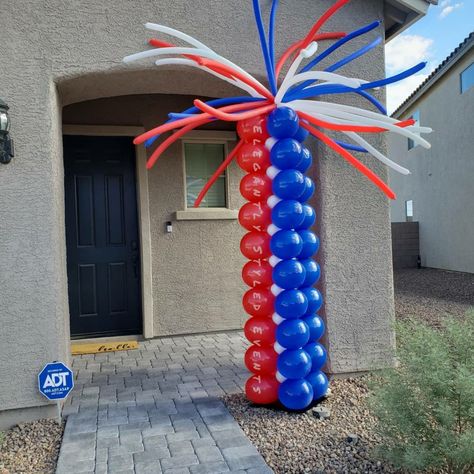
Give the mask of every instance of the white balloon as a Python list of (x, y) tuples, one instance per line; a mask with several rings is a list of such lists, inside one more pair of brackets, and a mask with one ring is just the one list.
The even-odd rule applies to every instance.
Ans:
[(278, 313), (274, 313), (272, 316), (272, 318), (273, 322), (277, 325), (281, 324), (284, 320)]
[(271, 291), (274, 296), (276, 296), (282, 292), (283, 290), (284, 292), (283, 288), (280, 287), (275, 284), (274, 283), (271, 287)]
[(309, 58), (312, 55), (317, 51), (317, 43), (311, 42), (305, 50), (301, 50), (291, 65), (275, 97), (275, 103), (280, 104), (282, 99), (289, 87), (288, 84), (291, 81), (303, 59)]
[[(354, 115), (360, 115), (365, 117), (372, 118), (385, 122), (395, 124), (399, 121), (398, 120), (380, 113), (371, 111), (356, 107), (343, 104), (332, 103), (323, 101), (294, 100), (290, 102), (292, 105), (297, 106), (301, 104), (316, 104), (318, 109), (319, 110), (323, 111), (324, 108), (329, 107), (332, 112), (336, 110), (344, 111), (349, 112)], [(432, 129), (428, 127), (415, 127), (411, 128), (418, 133), (431, 133)]]
[(269, 166), (266, 171), (266, 175), (271, 179), (273, 180), (281, 171), (280, 169), (274, 166)]
[(195, 38), (185, 33), (175, 29), (162, 25), (150, 22), (148, 22), (144, 25), (146, 29), (154, 31), (158, 31), (180, 39), (196, 47), (208, 50), (214, 52), (213, 50), (206, 45)]
[(281, 230), (280, 228), (273, 224), (270, 224), (267, 228), (267, 233), (271, 236), (273, 235), (280, 230)]
[(278, 370), (275, 375), (276, 380), (281, 383), (282, 383), (288, 379), (282, 375)]
[(279, 258), (274, 255), (273, 255), (269, 257), (269, 262), (272, 267), (276, 266), (282, 259)]
[[(373, 126), (381, 127), (393, 132), (411, 139), (416, 143), (419, 144), (425, 148), (431, 148), (431, 145), (424, 139), (420, 136), (410, 131), (410, 127), (403, 128), (395, 125), (377, 120), (366, 118), (361, 116), (357, 116), (350, 120), (345, 120), (344, 123), (350, 125)], [(322, 110), (318, 106), (317, 102), (313, 101), (300, 101), (300, 104), (291, 104), (290, 106), (297, 110), (311, 113), (316, 118), (322, 115)], [(322, 121), (325, 118), (320, 117)], [(305, 104), (302, 102), (308, 102)], [(333, 113), (337, 115), (337, 112)]]
[(286, 349), (277, 342), (274, 343), (274, 348), (275, 352), (279, 354), (283, 353)]
[(347, 136), (351, 138), (357, 143), (363, 147), (373, 156), (394, 170), (404, 175), (410, 174), (410, 171), (394, 162), (380, 152), (364, 139), (354, 132), (344, 132)]
[(268, 91), (261, 83), (247, 72), (229, 60), (208, 49), (203, 49), (184, 47), (165, 47), (163, 48), (157, 48), (136, 53), (126, 56), (122, 59), (126, 63), (128, 63), (147, 58), (165, 55), (195, 55), (214, 60), (220, 63), (237, 70), (250, 80)]
[(263, 98), (263, 96), (254, 89), (247, 84), (236, 78), (232, 79), (220, 74), (213, 70), (209, 68), (202, 66), (194, 61), (189, 59), (181, 58), (166, 58), (155, 61), (155, 66), (170, 65), (183, 65), (193, 67), (200, 69), (233, 85), (243, 90), (253, 97)]
[(281, 201), (281, 199), (274, 195), (271, 195), (267, 200), (267, 205), (271, 208), (272, 208)]
[(265, 143), (265, 147), (269, 150), (271, 150), (277, 141), (277, 139), (273, 137), (269, 137), (266, 141)]

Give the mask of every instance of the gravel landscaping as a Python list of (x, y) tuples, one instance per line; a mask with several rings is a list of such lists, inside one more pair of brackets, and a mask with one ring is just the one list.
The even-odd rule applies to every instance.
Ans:
[(55, 420), (44, 419), (29, 423), (23, 423), (16, 426), (4, 433), (4, 437), (0, 440), (0, 474), (27, 474), (31, 473), (54, 474), (60, 447), (64, 425), (60, 426)]
[(412, 316), (422, 320), (435, 327), (439, 327), (441, 320), (447, 316), (462, 317), (469, 309), (474, 307), (474, 274), (425, 268), (420, 269), (408, 269), (395, 271), (394, 277), (396, 317), (401, 319)]
[(365, 401), (368, 395), (367, 376), (350, 379), (336, 379), (331, 382), (331, 395), (319, 405), (330, 409), (330, 419), (317, 419), (311, 411), (304, 413), (289, 413), (281, 410), (256, 406), (247, 401), (243, 394), (231, 395), (225, 398), (227, 406), (246, 434), (255, 445), (267, 463), (277, 474), (282, 473), (382, 473), (396, 472), (390, 467), (374, 458), (373, 449), (380, 441), (373, 431), (375, 421), (366, 408)]
[[(359, 473), (398, 472), (375, 458), (374, 449), (381, 440), (372, 432), (376, 422), (370, 414), (365, 403), (368, 395), (367, 376), (351, 379), (336, 379), (331, 382), (331, 396), (320, 405), (330, 410), (330, 419), (320, 420), (310, 411), (298, 414), (270, 408), (255, 406), (248, 402), (243, 394), (226, 396), (225, 400), (228, 408), (269, 465), (277, 473)], [(445, 316), (463, 317), (469, 309), (474, 307), (474, 275), (463, 273), (432, 269), (407, 269), (398, 271), (394, 274), (396, 318), (401, 319), (412, 316), (438, 327)]]

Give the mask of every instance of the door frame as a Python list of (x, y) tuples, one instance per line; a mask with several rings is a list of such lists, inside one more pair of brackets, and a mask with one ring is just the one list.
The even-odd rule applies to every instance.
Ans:
[[(140, 260), (142, 312), (142, 323), (143, 337), (147, 339), (154, 337), (153, 326), (153, 305), (152, 272), (151, 231), (149, 200), (148, 178), (146, 164), (147, 158), (146, 149), (142, 146), (135, 146), (136, 183), (137, 195), (138, 226), (140, 243)], [(143, 133), (145, 129), (138, 126), (81, 125), (69, 124), (62, 124), (62, 135), (107, 136), (129, 136), (134, 137)]]

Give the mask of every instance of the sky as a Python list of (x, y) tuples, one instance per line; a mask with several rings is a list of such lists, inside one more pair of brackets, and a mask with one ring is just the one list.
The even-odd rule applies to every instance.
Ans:
[(439, 0), (438, 6), (430, 6), (427, 15), (386, 44), (386, 71), (387, 77), (400, 72), (422, 61), (428, 61), (427, 66), (417, 74), (393, 85), (387, 87), (387, 105), (389, 113), (394, 111), (418, 86), (474, 29), (474, 0), (459, 1), (455, 0)]

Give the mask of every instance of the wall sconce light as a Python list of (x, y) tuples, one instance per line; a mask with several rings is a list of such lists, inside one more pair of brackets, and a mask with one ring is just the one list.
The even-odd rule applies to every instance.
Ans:
[(9, 107), (4, 101), (0, 99), (0, 161), (3, 165), (9, 163), (14, 155), (14, 151), (13, 140), (9, 137), (10, 121), (8, 113)]

